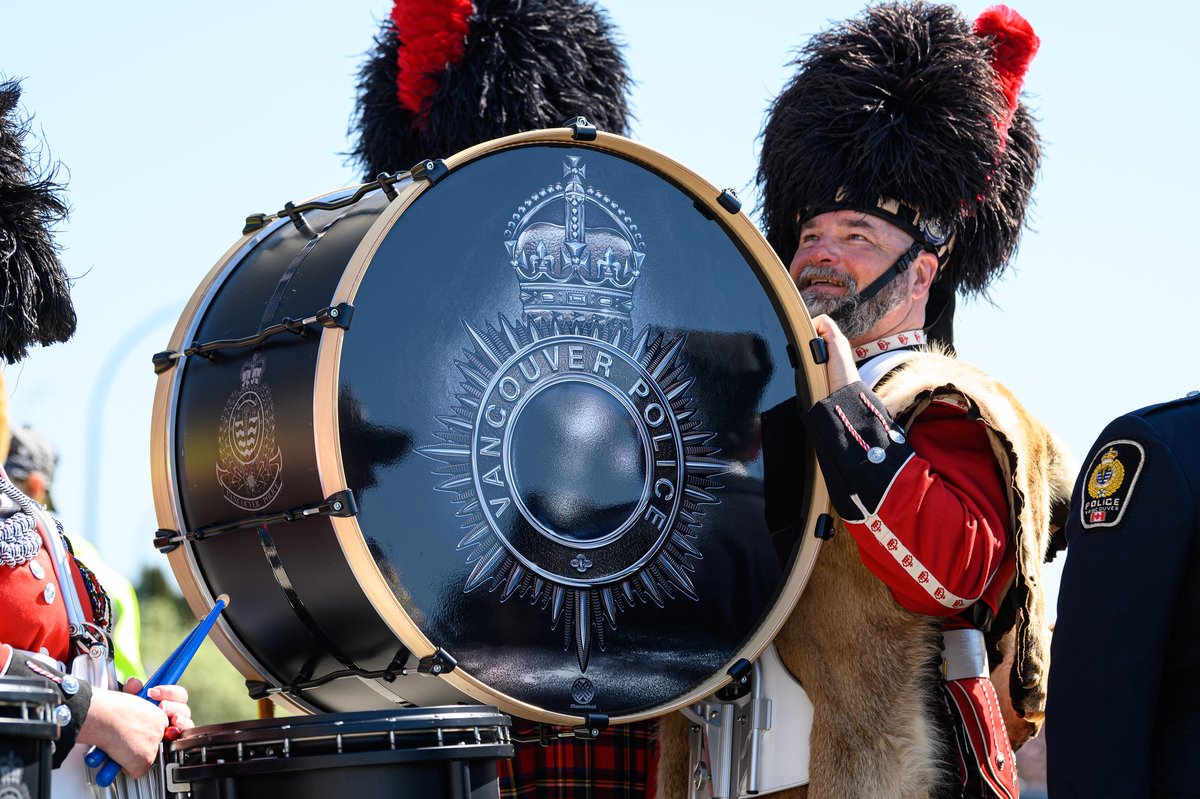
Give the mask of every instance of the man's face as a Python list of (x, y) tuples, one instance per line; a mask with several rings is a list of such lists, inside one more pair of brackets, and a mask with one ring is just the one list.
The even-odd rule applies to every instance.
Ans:
[(800, 230), (800, 243), (788, 270), (812, 315), (829, 314), (852, 343), (860, 343), (884, 335), (906, 316), (911, 304), (912, 281), (908, 272), (896, 277), (873, 297), (865, 301), (858, 300), (856, 295), (884, 273), (912, 245), (913, 239), (898, 227), (877, 217), (855, 211), (842, 210), (823, 213), (803, 223)]

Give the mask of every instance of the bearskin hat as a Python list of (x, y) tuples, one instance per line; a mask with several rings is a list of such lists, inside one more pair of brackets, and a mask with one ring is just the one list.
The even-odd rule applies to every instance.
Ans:
[(953, 6), (919, 2), (889, 2), (867, 9), (863, 15), (812, 37), (795, 61), (799, 71), (773, 104), (762, 134), (762, 153), (757, 178), (761, 193), (763, 226), (770, 242), (786, 264), (798, 246), (798, 223), (828, 210), (855, 209), (876, 215), (898, 224), (939, 254), (941, 267), (926, 311), (930, 337), (951, 345), (951, 321), (955, 294), (980, 294), (1006, 267), (1017, 248), (1040, 159), (1039, 139), (1027, 109), (1018, 99), (1024, 75), (1040, 42), (1027, 22), (1006, 6), (991, 7), (971, 26)]
[(351, 132), (358, 140), (350, 155), (369, 181), (381, 172), (405, 170), (426, 157), (445, 156), (487, 140), (523, 131), (557, 126), (578, 115), (605, 131), (627, 135), (629, 77), (613, 28), (602, 11), (581, 0), (398, 0), (384, 23), (359, 77), (357, 104)]
[(54, 169), (41, 175), (26, 153), (25, 140), (29, 132), (28, 120), (20, 117), (18, 107), (21, 91), (17, 81), (0, 82), (0, 268), (0, 356), (10, 363), (20, 360), (32, 344), (47, 345), (68, 339), (75, 331), (76, 317), (69, 293), (69, 281), (58, 259), (58, 250), (51, 236), (51, 228), (66, 216), (67, 206), (62, 196), (62, 187), (54, 181)]

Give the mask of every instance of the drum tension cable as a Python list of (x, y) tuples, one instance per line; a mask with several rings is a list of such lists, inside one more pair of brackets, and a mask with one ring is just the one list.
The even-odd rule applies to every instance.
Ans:
[(336, 493), (320, 502), (291, 509), (272, 514), (259, 514), (230, 522), (205, 526), (196, 530), (181, 533), (177, 531), (162, 529), (157, 530), (153, 542), (156, 549), (165, 554), (175, 550), (183, 541), (198, 541), (246, 528), (254, 528), (265, 524), (269, 525), (292, 522), (300, 519), (318, 516), (352, 517), (357, 514), (357, 504), (350, 489)]
[(240, 349), (256, 346), (271, 337), (284, 333), (291, 333), (306, 339), (311, 333), (311, 325), (318, 324), (323, 327), (349, 329), (354, 309), (349, 303), (342, 303), (319, 310), (311, 316), (296, 320), (285, 318), (279, 323), (265, 328), (255, 335), (237, 339), (226, 339), (203, 343), (194, 342), (192, 346), (182, 351), (165, 351), (157, 353), (153, 356), (155, 374), (161, 374), (173, 368), (177, 361), (188, 356), (198, 355), (209, 360), (215, 360), (217, 351), (227, 349)]

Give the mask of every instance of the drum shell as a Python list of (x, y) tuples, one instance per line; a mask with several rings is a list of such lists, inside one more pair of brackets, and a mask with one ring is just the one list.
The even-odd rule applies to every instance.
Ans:
[(326, 714), (293, 719), (260, 720), (194, 728), (172, 745), (171, 779), (188, 787), (186, 794), (195, 799), (262, 799), (279, 796), (320, 799), (341, 795), (395, 799), (423, 799), (427, 797), (450, 799), (487, 799), (498, 796), (496, 759), (513, 755), (507, 732), (508, 719), (491, 708), (448, 708), (400, 709), (384, 713)]
[[(302, 674), (321, 674), (348, 668), (380, 671), (397, 658), (404, 663), (408, 653), (360, 591), (337, 588), (356, 584), (328, 517), (317, 517), (215, 537), (171, 553), (172, 565), (193, 608), (210, 607), (215, 596), (224, 593), (237, 598), (223, 614), (214, 636), (225, 654), (248, 679), (276, 685)], [(218, 264), (184, 316), (189, 340), (233, 339), (288, 318), (304, 318), (329, 304), (347, 263), (388, 199), (378, 190), (347, 209), (307, 211), (296, 223), (286, 217), (246, 236)], [(210, 452), (219, 437), (219, 416), (210, 407), (237, 389), (250, 350), (226, 352), (214, 359), (190, 358), (171, 371), (178, 397), (169, 423), (175, 434), (170, 460), (182, 490), (171, 492), (177, 526), (190, 531), (255, 514), (255, 509), (234, 507), (222, 497), (222, 485), (205, 467), (218, 459)], [(286, 335), (269, 343), (269, 365), (262, 382), (270, 385), (276, 440), (286, 439), (287, 457), (282, 459), (278, 492), (269, 503), (272, 508), (291, 508), (312, 503), (326, 496), (315, 464), (313, 383), (318, 351), (311, 340)], [(331, 683), (287, 704), (307, 712), (368, 710), (401, 702), (398, 696), (386, 702), (354, 681)], [(337, 191), (320, 199), (335, 201), (346, 193)], [(440, 694), (442, 702), (456, 697)]]
[[(303, 670), (318, 675), (343, 668), (348, 660), (363, 670), (381, 669), (397, 659), (411, 667), (445, 643), (444, 636), (427, 637), (422, 619), (394, 594), (395, 575), (381, 573), (377, 526), (363, 527), (359, 519), (314, 518), (273, 527), (270, 546), (254, 530), (186, 545), (171, 553), (172, 564), (196, 613), (205, 612), (218, 592), (229, 592), (235, 601), (222, 626), (225, 651), (248, 678), (284, 686)], [(361, 334), (358, 320), (350, 330), (323, 331), (315, 366), (302, 342), (271, 343), (263, 376), (271, 382), (281, 427), (313, 431), (316, 441), (297, 479), (285, 479), (285, 492), (307, 480), (309, 488), (274, 506), (291, 507), (345, 488), (361, 488), (346, 472), (346, 388), (362, 388), (376, 358), (344, 350), (345, 342)], [(303, 693), (295, 702), (307, 711), (353, 710), (399, 702), (426, 704), (474, 698), (527, 718), (573, 724), (580, 719), (492, 688), (489, 679), (460, 668), (440, 680), (417, 675), (367, 686), (367, 680), (336, 681)], [(792, 389), (806, 402), (824, 394), (824, 378), (807, 357), (806, 316), (785, 272), (744, 216), (722, 210), (715, 203), (718, 192), (689, 174), (672, 174), (675, 182), (710, 199), (695, 206), (718, 226), (736, 229), (765, 265), (757, 279), (772, 286), (771, 303), (787, 326), (788, 354), (781, 345), (773, 351), (774, 362), (782, 367), (790, 358), (798, 376)], [(291, 315), (303, 315), (328, 302), (354, 302), (359, 316), (386, 330), (385, 304), (370, 283), (386, 264), (404, 263), (406, 269), (437, 262), (428, 256), (397, 259), (409, 245), (388, 240), (389, 226), (421, 203), (428, 184), (405, 188), (363, 238), (334, 293), (319, 302), (297, 303)], [(819, 544), (812, 534), (818, 512), (826, 507), (813, 458), (805, 453), (805, 471), (811, 484), (803, 508), (797, 508), (797, 539), (803, 543), (774, 610), (726, 663), (672, 707), (713, 691), (729, 680), (724, 671), (740, 657), (753, 659), (779, 627), (803, 585)], [(179, 381), (179, 374), (164, 376), (156, 409), (156, 470), (185, 488), (176, 494), (195, 492), (197, 479), (212, 479), (184, 464), (187, 453), (211, 445), (214, 421), (187, 423), (188, 401), (170, 407), (170, 381)], [(219, 323), (205, 318), (206, 308), (233, 296), (265, 293), (264, 288), (234, 290), (227, 274), (245, 265), (246, 252), (272, 236), (290, 237), (289, 220), (281, 219), (270, 229), (240, 242), (203, 287), (173, 338), (172, 345), (254, 332), (229, 321), (245, 314), (231, 314)], [(203, 516), (221, 502), (173, 495), (156, 484), (156, 501), (163, 527), (191, 530), (208, 522), (228, 521), (228, 515)], [(244, 358), (212, 363), (189, 360), (181, 371), (185, 380), (213, 380), (207, 393), (222, 399), (231, 394)], [(288, 605), (279, 572), (262, 557), (271, 546), (284, 566), (290, 587), (311, 614), (318, 629), (335, 631), (341, 656), (334, 655)], [(544, 142), (581, 147), (564, 131), (488, 144), (489, 153)], [(436, 490), (427, 467), (424, 474), (406, 475), (405, 490)], [(464, 618), (487, 604), (488, 592), (482, 590), (460, 601)], [(617, 722), (656, 716), (673, 708), (639, 706)], [(644, 662), (654, 671), (687, 657), (663, 653)], [(471, 165), (480, 153), (472, 150), (449, 159), (451, 168)], [(630, 143), (601, 135), (596, 147), (632, 149)], [(396, 564), (420, 580), (423, 564), (418, 560)], [(460, 558), (451, 541), (438, 558)], [(406, 523), (403, 505), (386, 517)], [(332, 416), (342, 428), (326, 429), (319, 422)], [(728, 491), (725, 508), (734, 508), (736, 491)], [(399, 392), (393, 404), (404, 405), (411, 395)], [(421, 331), (431, 339), (447, 338), (441, 331)], [(490, 322), (481, 312), (462, 320)], [(399, 336), (399, 345), (412, 347), (413, 337)], [(325, 221), (307, 213), (313, 229)], [(347, 383), (346, 359), (356, 370)], [(448, 501), (437, 507), (453, 519)], [(417, 443), (432, 444), (428, 429)], [(465, 336), (456, 318), (454, 336)], [(373, 262), (389, 246), (388, 258)], [(675, 167), (662, 158), (663, 172)], [(441, 536), (459, 535), (450, 527)], [(258, 313), (251, 322), (268, 321)], [(259, 281), (268, 287), (276, 277)]]
[(0, 782), (34, 799), (47, 799), (50, 795), (53, 743), (59, 734), (59, 727), (52, 720), (58, 694), (39, 679), (20, 677), (0, 676)]

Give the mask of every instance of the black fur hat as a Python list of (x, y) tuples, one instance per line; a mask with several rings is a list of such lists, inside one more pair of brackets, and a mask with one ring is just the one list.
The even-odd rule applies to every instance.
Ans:
[(614, 31), (603, 12), (584, 0), (398, 0), (384, 23), (369, 58), (359, 73), (357, 106), (351, 132), (359, 137), (350, 155), (369, 181), (382, 171), (401, 171), (428, 157), (443, 157), (490, 139), (527, 130), (554, 127), (580, 114), (604, 131), (627, 135), (627, 95), (630, 83)]
[(51, 227), (66, 217), (67, 207), (53, 173), (38, 175), (23, 146), (28, 132), (28, 121), (19, 117), (18, 107), (21, 91), (17, 81), (0, 82), (0, 268), (0, 356), (11, 363), (23, 358), (32, 344), (47, 345), (68, 339), (75, 332), (76, 316), (69, 294), (69, 281), (58, 259), (58, 250), (51, 237)]
[(798, 223), (824, 211), (846, 208), (868, 212), (899, 224), (940, 255), (941, 268), (926, 311), (930, 336), (949, 344), (955, 293), (981, 293), (1004, 270), (1017, 248), (1040, 158), (1039, 139), (1027, 110), (1018, 98), (1024, 74), (1039, 42), (1022, 17), (1001, 5), (987, 10), (972, 27), (953, 6), (918, 2), (887, 2), (812, 38), (799, 54), (797, 74), (773, 104), (764, 131), (758, 178), (762, 199), (763, 223), (769, 240), (786, 264), (798, 247)]

